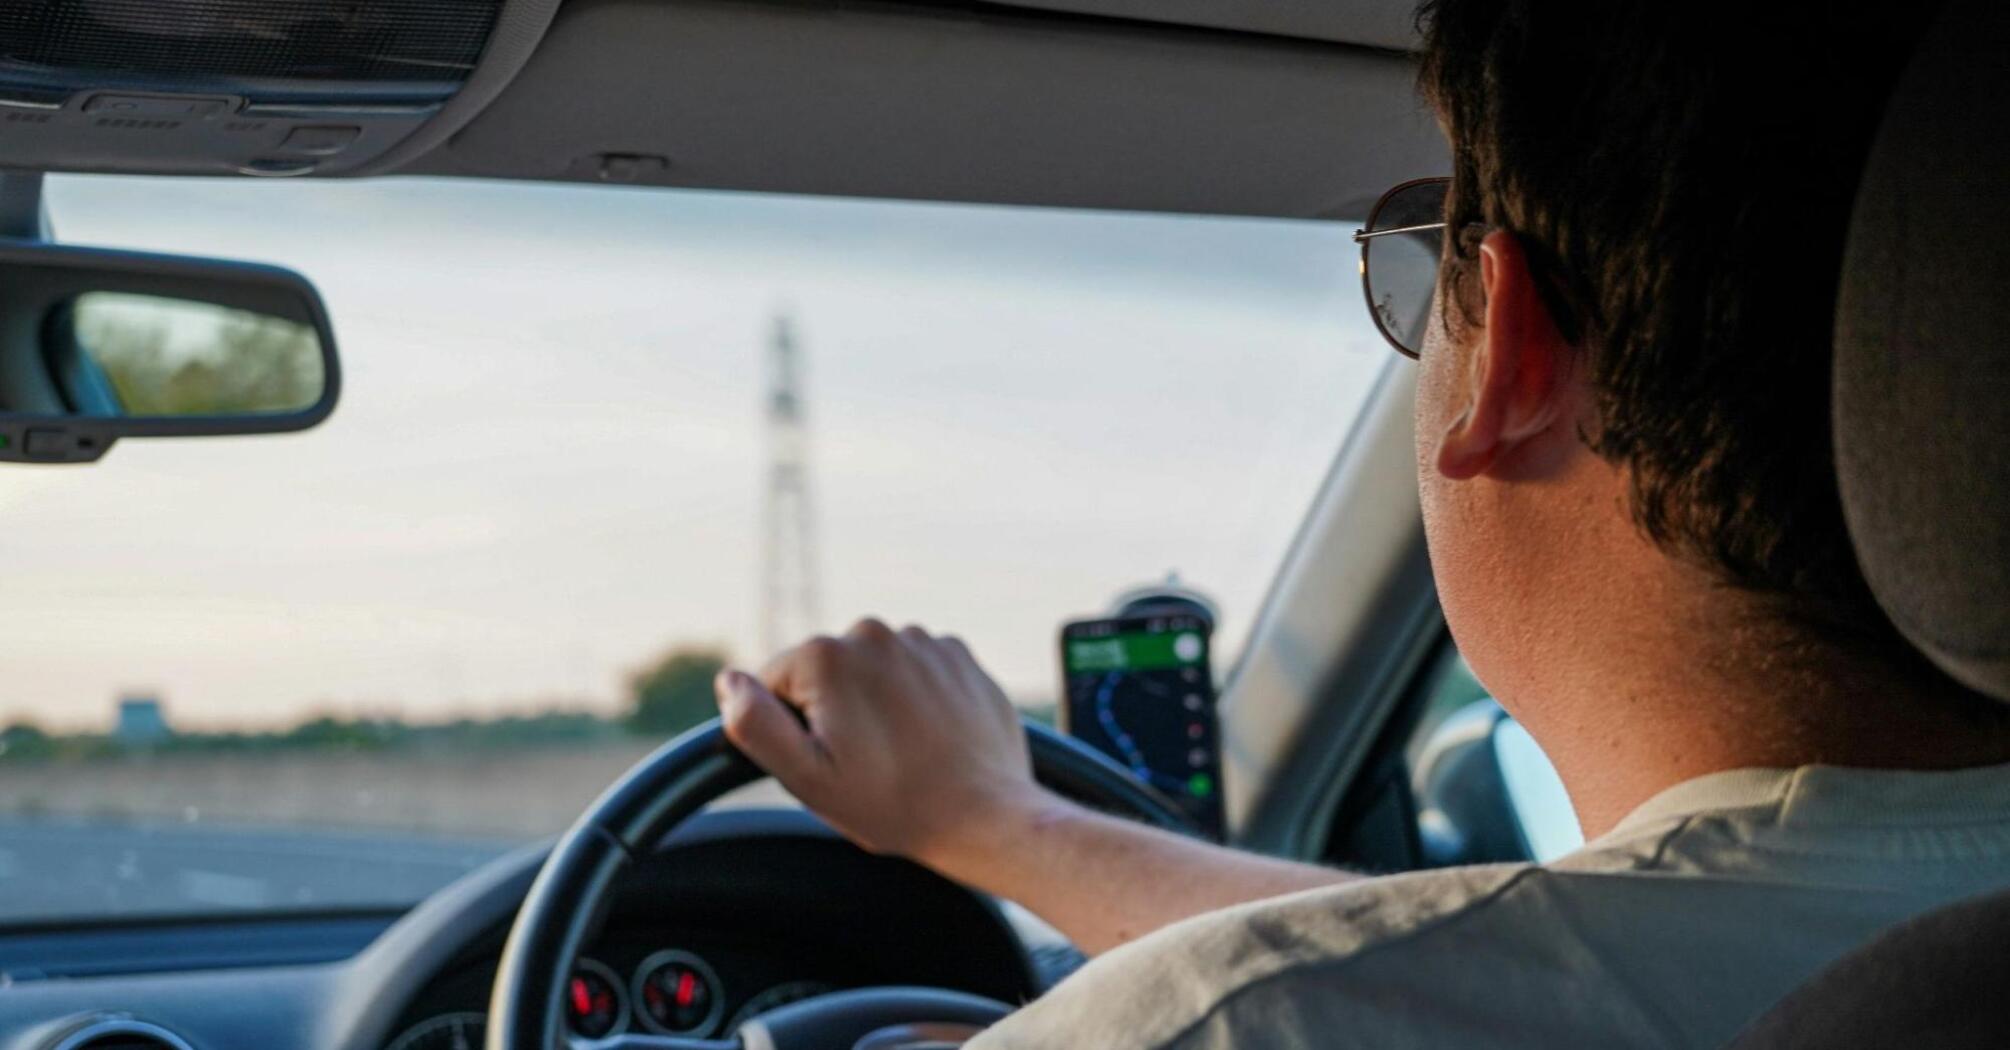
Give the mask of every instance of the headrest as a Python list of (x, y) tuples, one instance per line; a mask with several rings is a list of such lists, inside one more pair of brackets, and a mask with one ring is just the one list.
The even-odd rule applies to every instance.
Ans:
[(1869, 584), (1899, 629), (1952, 676), (1998, 698), (2010, 698), (2010, 191), (2010, 7), (1999, 0), (1952, 0), (1927, 32), (1893, 94), (1865, 168), (1847, 241), (1836, 324), (1834, 425), (1840, 487), (1853, 542)]

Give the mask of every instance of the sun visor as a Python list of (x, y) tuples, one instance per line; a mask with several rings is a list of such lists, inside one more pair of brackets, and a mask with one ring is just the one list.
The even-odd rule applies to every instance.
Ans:
[(1414, 4), (1374, 0), (1003, 0), (1006, 6), (1255, 34), (1342, 43), (1396, 50), (1415, 50), (1418, 46)]
[(1117, 21), (1078, 20), (991, 5), (970, 8), (907, 4), (790, 4), (716, 0), (566, 0), (532, 59), (501, 95), (446, 144), (400, 173), (605, 182), (633, 185), (1028, 205), (1313, 218), (1358, 218), (1388, 185), (1446, 169), (1444, 140), (1416, 92), (1414, 63), (1406, 56), (1345, 45)]

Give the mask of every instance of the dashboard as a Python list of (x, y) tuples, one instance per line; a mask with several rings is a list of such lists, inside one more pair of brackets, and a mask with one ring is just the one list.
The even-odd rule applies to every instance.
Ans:
[[(695, 817), (618, 882), (565, 991), (572, 1033), (588, 1040), (626, 1031), (718, 1037), (761, 1012), (822, 992), (878, 985), (922, 985), (970, 992), (1014, 1004), (1031, 999), (1081, 959), (1038, 922), (905, 861), (867, 854), (797, 810), (728, 810)], [(0, 1048), (32, 1050), (55, 1044), (67, 1025), (124, 1014), (173, 1032), (197, 1050), (256, 1045), (356, 1050), (463, 1050), (480, 1046), (489, 996), (510, 924), (543, 858), (542, 848), (507, 856), (448, 887), (378, 931), (356, 952), (357, 930), (341, 926), (340, 957), (315, 962), (299, 947), (274, 966), (210, 951), (193, 970), (162, 972), (167, 942), (187, 935), (163, 929), (163, 954), (150, 953), (131, 930), (106, 943), (127, 964), (82, 960), (71, 975), (52, 973), (0, 988)], [(259, 944), (256, 930), (238, 929), (231, 938)], [(51, 958), (45, 932), (37, 953)]]
[[(1037, 978), (994, 905), (906, 862), (871, 856), (829, 835), (784, 833), (770, 825), (766, 834), (743, 834), (684, 843), (634, 870), (622, 885), (575, 968), (565, 999), (572, 1033), (588, 1039), (634, 1030), (657, 1034), (705, 1037), (726, 1034), (750, 1016), (813, 995), (845, 988), (899, 984), (955, 988), (1014, 1003), (1030, 996)], [(414, 996), (386, 1050), (443, 1050), (480, 1045), (479, 1035), (507, 929), (494, 929)]]

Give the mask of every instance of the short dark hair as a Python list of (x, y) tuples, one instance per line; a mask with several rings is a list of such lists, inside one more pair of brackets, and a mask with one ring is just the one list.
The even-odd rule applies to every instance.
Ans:
[[(1830, 425), (1832, 319), (1844, 240), (1860, 170), (1885, 99), (1926, 13), (1872, 20), (1831, 4), (1613, 3), (1608, 0), (1426, 0), (1418, 17), (1425, 44), (1420, 86), (1444, 121), (1454, 149), (1449, 228), (1481, 223), (1517, 234), (1563, 334), (1582, 348), (1598, 419), (1585, 437), (1591, 449), (1631, 471), (1634, 518), (1654, 541), (1838, 640), (1903, 645), (1871, 597), (1848, 541), (1837, 488)], [(1445, 313), (1471, 316), (1474, 239), (1452, 238), (1445, 265)]]

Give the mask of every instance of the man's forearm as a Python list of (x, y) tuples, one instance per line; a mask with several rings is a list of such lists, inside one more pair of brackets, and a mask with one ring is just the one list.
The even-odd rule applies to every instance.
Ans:
[(1229, 849), (1106, 816), (1048, 795), (998, 815), (986, 815), (972, 821), (970, 836), (935, 855), (916, 858), (951, 879), (1022, 904), (1059, 929), (1084, 951), (1095, 955), (1182, 919), (1240, 903), (1345, 881), (1354, 877), (1342, 871), (1269, 858)]

